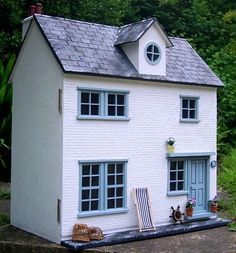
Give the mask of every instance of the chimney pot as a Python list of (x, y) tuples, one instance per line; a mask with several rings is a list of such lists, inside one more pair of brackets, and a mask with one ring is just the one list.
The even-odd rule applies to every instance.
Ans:
[(31, 5), (29, 8), (28, 12), (28, 16), (32, 16), (35, 12), (36, 10), (36, 6), (35, 5)]
[(42, 14), (42, 9), (43, 7), (41, 3), (36, 3), (35, 6), (35, 13), (38, 14)]

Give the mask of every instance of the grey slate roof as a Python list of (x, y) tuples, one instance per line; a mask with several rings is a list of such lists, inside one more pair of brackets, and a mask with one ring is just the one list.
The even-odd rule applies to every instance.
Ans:
[(157, 23), (164, 34), (168, 42), (168, 46), (172, 46), (172, 44), (167, 35), (160, 24), (159, 23), (156, 18), (149, 18), (151, 19), (144, 20), (126, 25), (119, 28), (117, 32), (117, 38), (115, 42), (114, 41), (114, 45), (119, 45), (127, 43), (134, 42), (140, 39), (142, 36), (155, 21)]
[(185, 39), (170, 37), (169, 38), (173, 44), (173, 47), (166, 48), (167, 52), (167, 72), (166, 76), (152, 75), (147, 75), (139, 74), (119, 46), (114, 45), (117, 39), (119, 27), (110, 26), (60, 18), (36, 14), (34, 18), (39, 26), (46, 40), (51, 48), (59, 63), (65, 72), (92, 75), (101, 75), (113, 77), (135, 79), (155, 81), (175, 82), (179, 83), (218, 86), (224, 85), (220, 80), (200, 57)]

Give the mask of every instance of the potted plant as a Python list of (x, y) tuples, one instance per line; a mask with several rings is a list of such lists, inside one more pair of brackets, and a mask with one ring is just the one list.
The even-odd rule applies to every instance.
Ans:
[(193, 208), (196, 204), (196, 200), (193, 198), (191, 198), (191, 199), (187, 201), (186, 206), (186, 215), (190, 217), (192, 217), (193, 212)]
[(173, 137), (169, 137), (167, 141), (167, 149), (168, 153), (173, 153), (174, 151), (174, 147), (175, 149), (174, 144), (176, 142), (174, 138)]
[(213, 199), (208, 201), (210, 209), (211, 212), (216, 213), (217, 211), (219, 200), (216, 195)]

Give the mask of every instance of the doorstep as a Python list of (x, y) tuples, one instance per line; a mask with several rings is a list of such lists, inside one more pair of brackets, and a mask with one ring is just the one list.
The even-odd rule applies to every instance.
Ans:
[(204, 212), (198, 212), (200, 213), (194, 212), (192, 216), (193, 217), (185, 216), (184, 219), (186, 222), (192, 221), (205, 220), (210, 218), (213, 219), (217, 218), (217, 215), (211, 212), (207, 212), (208, 211)]
[(85, 249), (98, 247), (124, 243), (141, 240), (157, 238), (174, 235), (202, 230), (207, 229), (225, 226), (230, 222), (230, 220), (219, 218), (216, 218), (207, 220), (194, 222), (189, 222), (181, 224), (172, 225), (158, 226), (156, 231), (139, 232), (138, 230), (127, 231), (123, 232), (119, 232), (105, 235), (105, 239), (98, 241), (91, 241), (86, 243), (74, 242), (71, 240), (61, 241), (61, 245), (66, 247), (72, 250), (81, 250)]

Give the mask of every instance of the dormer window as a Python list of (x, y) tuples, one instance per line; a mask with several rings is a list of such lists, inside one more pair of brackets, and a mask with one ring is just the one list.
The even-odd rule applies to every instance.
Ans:
[(155, 65), (153, 64), (157, 64), (160, 60), (161, 56), (161, 51), (159, 46), (154, 42), (151, 42), (147, 44), (145, 48), (145, 55), (146, 59), (149, 63)]

